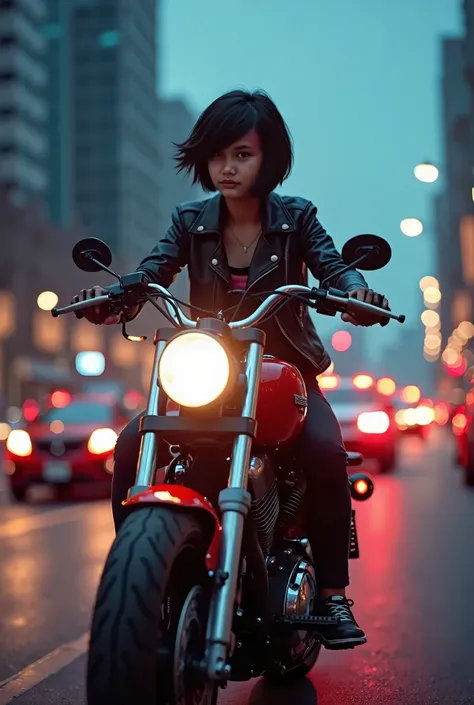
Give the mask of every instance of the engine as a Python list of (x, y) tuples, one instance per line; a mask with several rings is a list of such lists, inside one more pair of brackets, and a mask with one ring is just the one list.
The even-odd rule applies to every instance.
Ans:
[(277, 481), (273, 468), (272, 460), (267, 453), (251, 457), (249, 472), (250, 488), (252, 495), (251, 512), (256, 529), (259, 543), (265, 556), (269, 555), (273, 541), (280, 510)]

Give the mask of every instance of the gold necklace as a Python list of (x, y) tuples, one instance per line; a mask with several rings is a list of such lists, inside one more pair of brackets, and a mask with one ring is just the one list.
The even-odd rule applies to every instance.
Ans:
[(253, 241), (248, 245), (244, 245), (241, 241), (236, 235), (232, 227), (229, 224), (229, 228), (234, 238), (239, 244), (243, 249), (246, 254), (247, 252), (259, 238), (262, 233), (262, 230), (259, 231)]

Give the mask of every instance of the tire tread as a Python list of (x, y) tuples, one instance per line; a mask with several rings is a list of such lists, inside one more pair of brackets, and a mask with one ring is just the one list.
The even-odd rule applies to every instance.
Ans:
[(144, 507), (134, 511), (127, 517), (109, 553), (98, 590), (92, 624), (88, 663), (87, 692), (89, 705), (158, 705), (158, 688), (156, 668), (156, 650), (158, 643), (162, 601), (173, 563), (179, 554), (187, 547), (204, 551), (202, 523), (197, 515), (161, 507)]

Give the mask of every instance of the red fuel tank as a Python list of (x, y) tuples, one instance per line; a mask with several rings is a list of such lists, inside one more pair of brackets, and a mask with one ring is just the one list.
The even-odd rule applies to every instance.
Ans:
[(256, 445), (272, 447), (289, 443), (295, 439), (301, 430), (307, 413), (307, 393), (304, 381), (298, 369), (290, 363), (276, 358), (264, 357), (263, 361), (256, 417), (258, 423)]
[[(261, 376), (257, 407), (256, 419), (258, 424), (256, 443), (259, 447), (274, 447), (289, 443), (295, 439), (301, 430), (307, 413), (307, 393), (304, 381), (298, 369), (290, 363), (273, 357), (264, 356), (262, 366)], [(168, 398), (166, 414), (171, 416), (179, 414), (179, 406), (173, 401)]]

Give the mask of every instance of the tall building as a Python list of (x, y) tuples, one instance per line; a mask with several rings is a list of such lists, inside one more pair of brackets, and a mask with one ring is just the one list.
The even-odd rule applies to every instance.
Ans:
[(46, 96), (48, 77), (46, 65), (46, 43), (41, 31), (41, 25), (46, 14), (46, 6), (44, 0), (5, 0), (0, 3), (0, 180), (8, 190), (12, 199), (18, 203), (31, 199), (42, 198), (46, 192), (48, 181), (47, 169), (48, 155), (47, 124), (47, 105)]
[(156, 44), (156, 0), (133, 2), (126, 0), (99, 0), (93, 3), (76, 3), (72, 24), (74, 97), (73, 102), (74, 159), (75, 169), (74, 199), (77, 213), (90, 234), (101, 237), (125, 257), (133, 256), (136, 251), (146, 252), (156, 238), (159, 158), (157, 141), (158, 127), (158, 110), (156, 92), (157, 49)]
[(49, 108), (48, 125), (49, 157), (49, 184), (47, 198), (49, 217), (54, 224), (68, 227), (74, 220), (73, 184), (74, 180), (72, 113), (74, 87), (72, 67), (71, 28), (75, 0), (46, 0), (48, 10), (43, 29), (43, 34), (47, 42), (47, 65), (49, 78), (46, 96)]
[(465, 287), (462, 262), (462, 237), (460, 229), (463, 216), (469, 212), (472, 201), (470, 183), (471, 164), (467, 154), (469, 139), (469, 95), (464, 75), (464, 38), (443, 40), (442, 112), (442, 122), (444, 142), (444, 166), (445, 188), (436, 200), (436, 210), (438, 237), (438, 271), (443, 297), (441, 305), (441, 313), (444, 332), (450, 334), (454, 324), (453, 310), (458, 293)]
[(156, 0), (93, 0), (48, 0), (49, 16), (44, 30), (49, 42), (48, 64), (52, 79), (49, 95), (52, 106), (50, 125), (50, 141), (55, 152), (51, 163), (50, 212), (56, 222), (78, 222), (92, 235), (106, 240), (114, 251), (128, 260), (149, 251), (156, 238), (156, 224), (158, 220), (159, 172), (157, 75)]
[[(442, 117), (444, 189), (435, 199), (435, 214), (437, 226), (437, 246), (438, 276), (443, 296), (440, 309), (443, 338), (443, 351), (450, 347), (460, 350), (452, 336), (460, 322), (474, 321), (474, 128), (474, 0), (464, 0), (465, 36), (444, 39), (442, 45), (441, 112)], [(474, 369), (470, 363), (474, 356), (470, 353), (465, 356), (468, 367), (464, 380), (445, 376), (441, 368), (439, 382), (444, 390), (448, 381), (450, 386), (469, 385)], [(472, 340), (464, 347), (472, 347)]]

